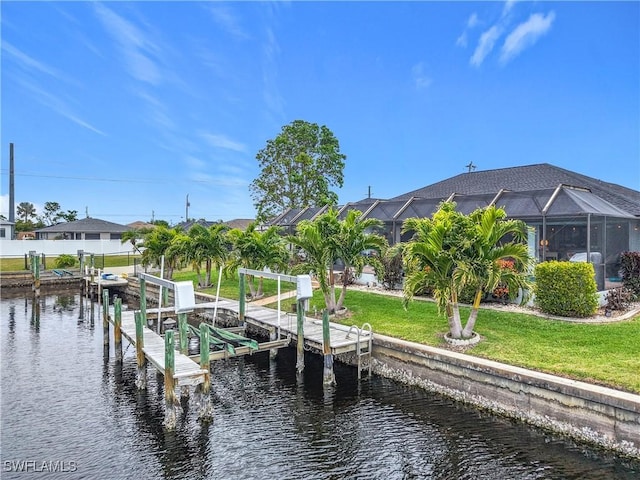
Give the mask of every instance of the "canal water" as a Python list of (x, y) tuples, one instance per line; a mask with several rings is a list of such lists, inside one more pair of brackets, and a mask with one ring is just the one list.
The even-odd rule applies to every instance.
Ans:
[(212, 424), (201, 425), (194, 404), (185, 404), (174, 432), (163, 430), (164, 403), (162, 378), (148, 367), (148, 390), (141, 392), (135, 388), (135, 350), (127, 347), (122, 365), (115, 363), (113, 351), (104, 356), (101, 318), (96, 307), (94, 326), (90, 320), (90, 310), (78, 293), (68, 292), (40, 297), (39, 310), (30, 295), (13, 297), (4, 294), (1, 303), (1, 478), (120, 479), (475, 479), (640, 479), (640, 465), (554, 436), (520, 424), (487, 415), (432, 394), (376, 377), (359, 383), (354, 369), (336, 364), (337, 386), (329, 392), (322, 389), (322, 361), (309, 354), (303, 378), (296, 378), (294, 349), (282, 350), (277, 360), (271, 361), (266, 353), (216, 362), (213, 366), (211, 398), (216, 413)]

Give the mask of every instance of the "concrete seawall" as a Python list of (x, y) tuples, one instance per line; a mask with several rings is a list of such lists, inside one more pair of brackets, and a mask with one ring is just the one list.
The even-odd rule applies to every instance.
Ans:
[[(445, 395), (459, 401), (518, 420), (635, 458), (640, 458), (640, 395), (633, 394), (512, 366), (459, 353), (374, 334), (373, 351), (373, 372), (379, 375)], [(355, 365), (355, 358), (344, 356), (340, 360)]]

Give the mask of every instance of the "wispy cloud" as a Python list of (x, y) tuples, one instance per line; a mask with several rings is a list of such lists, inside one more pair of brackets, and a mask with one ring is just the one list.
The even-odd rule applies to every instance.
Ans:
[(61, 72), (50, 66), (42, 62), (37, 60), (15, 47), (10, 43), (3, 40), (2, 43), (2, 50), (12, 58), (23, 70), (32, 72), (35, 71), (45, 74), (59, 80), (76, 85), (77, 83)]
[(250, 35), (241, 27), (237, 17), (231, 10), (228, 6), (222, 5), (218, 3), (213, 4), (209, 4), (207, 9), (211, 14), (215, 22), (227, 32), (236, 38), (244, 40), (250, 38)]
[(467, 21), (466, 27), (462, 34), (458, 37), (455, 44), (463, 48), (467, 46), (468, 42), (467, 35), (468, 37), (468, 31), (476, 26), (479, 22), (478, 18), (477, 13), (473, 12), (470, 16)]
[(155, 85), (159, 84), (162, 77), (159, 69), (156, 63), (151, 57), (157, 55), (159, 50), (155, 43), (143, 32), (132, 23), (117, 14), (100, 3), (95, 3), (95, 10), (98, 17), (103, 24), (105, 28), (112, 36), (118, 44), (121, 50), (130, 75), (139, 80)]
[(284, 117), (284, 103), (277, 87), (277, 57), (280, 51), (279, 45), (275, 33), (271, 27), (267, 27), (265, 32), (266, 36), (266, 40), (263, 44), (263, 98), (269, 111), (279, 119)]
[(247, 150), (246, 146), (243, 144), (230, 139), (224, 135), (218, 134), (213, 134), (204, 132), (200, 132), (200, 136), (212, 147), (230, 150), (243, 153)]
[(482, 34), (474, 52), (470, 60), (471, 64), (477, 67), (481, 65), (486, 57), (492, 50), (501, 34), (501, 29), (498, 25), (494, 25)]
[(412, 74), (413, 80), (417, 89), (421, 90), (427, 88), (432, 84), (432, 80), (425, 72), (425, 67), (423, 62), (419, 62), (412, 67)]
[(31, 82), (26, 80), (18, 80), (18, 83), (24, 88), (28, 90), (33, 94), (33, 98), (37, 99), (39, 102), (55, 111), (55, 112), (82, 127), (101, 135), (106, 136), (107, 134), (83, 119), (73, 110), (68, 103)]
[(505, 63), (512, 59), (519, 54), (526, 48), (531, 46), (536, 43), (538, 39), (549, 31), (555, 19), (555, 12), (551, 11), (547, 15), (539, 14), (531, 14), (528, 20), (518, 25), (506, 38), (501, 50), (500, 62)]

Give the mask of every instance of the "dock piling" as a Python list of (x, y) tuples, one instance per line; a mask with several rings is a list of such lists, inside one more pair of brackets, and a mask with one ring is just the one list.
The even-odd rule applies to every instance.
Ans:
[(183, 354), (188, 355), (188, 332), (187, 313), (178, 313), (178, 327), (179, 331), (180, 351)]
[(109, 289), (103, 289), (102, 292), (103, 310), (102, 315), (103, 313), (103, 346), (108, 349), (110, 340), (109, 339)]
[(198, 415), (201, 420), (208, 421), (213, 418), (213, 407), (211, 403), (209, 392), (211, 387), (210, 382), (210, 333), (209, 326), (203, 322), (200, 326), (200, 368), (207, 371), (204, 375), (204, 381), (196, 387), (197, 399), (199, 407), (199, 413)]
[(114, 344), (116, 361), (121, 363), (123, 359), (122, 342), (121, 321), (122, 323), (122, 299), (118, 297), (114, 297)]
[(175, 348), (174, 331), (171, 329), (165, 332), (165, 361), (164, 382), (165, 404), (165, 411), (164, 426), (168, 429), (174, 429), (176, 425), (176, 420), (178, 404), (175, 391), (175, 381), (174, 377), (175, 369)]
[(146, 374), (145, 370), (146, 358), (143, 350), (144, 346), (143, 323), (146, 319), (142, 315), (140, 311), (134, 313), (136, 332), (136, 347), (137, 371), (136, 386), (140, 389), (146, 389)]
[(333, 355), (331, 351), (330, 339), (329, 312), (325, 309), (323, 313), (322, 321), (323, 337), (323, 358), (324, 362), (323, 375), (323, 387), (335, 385), (336, 382), (333, 367)]
[(297, 356), (296, 369), (298, 374), (302, 373), (304, 369), (304, 300), (298, 300), (297, 303), (296, 314), (297, 312)]

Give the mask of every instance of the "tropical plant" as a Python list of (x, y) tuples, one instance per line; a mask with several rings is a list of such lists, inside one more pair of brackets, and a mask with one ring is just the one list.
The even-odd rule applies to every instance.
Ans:
[[(526, 273), (528, 258), (526, 245), (517, 241), (525, 236), (524, 223), (507, 219), (504, 210), (492, 206), (480, 209), (467, 216), (457, 211), (455, 202), (443, 202), (431, 218), (411, 218), (404, 221), (402, 233), (413, 232), (414, 238), (405, 245), (403, 254), (407, 273), (404, 286), (405, 306), (415, 293), (427, 286), (431, 288), (439, 308), (447, 317), (449, 324), (449, 335), (453, 338), (468, 338), (472, 337), (480, 301), (484, 292), (491, 291), (501, 283), (508, 285), (511, 292), (517, 292), (518, 288), (527, 288)], [(472, 311), (463, 329), (458, 300), (463, 287), (474, 284), (476, 290)], [(501, 269), (501, 260), (511, 259), (517, 267), (513, 269)], [(507, 242), (506, 235), (511, 235), (514, 239)]]
[(181, 232), (180, 228), (170, 228), (158, 226), (144, 236), (142, 247), (144, 247), (141, 257), (142, 264), (146, 266), (153, 265), (160, 265), (162, 257), (165, 256), (165, 267), (164, 278), (171, 279), (180, 258), (179, 250), (175, 249), (169, 249), (173, 241)]
[[(331, 208), (329, 210), (312, 221), (306, 220), (300, 222), (297, 227), (295, 235), (289, 237), (291, 243), (300, 249), (300, 263), (295, 267), (296, 271), (307, 273), (311, 272), (317, 279), (324, 298), (327, 311), (333, 313), (343, 307), (344, 297), (347, 289), (349, 273), (360, 275), (363, 268), (367, 263), (367, 251), (381, 252), (386, 247), (386, 239), (376, 234), (366, 231), (379, 225), (379, 221), (370, 219), (361, 220), (361, 211), (350, 211), (344, 220), (339, 220), (337, 209)], [(336, 302), (334, 264), (340, 260), (344, 263), (345, 269), (340, 297)]]
[[(227, 271), (234, 271), (239, 267), (258, 270), (266, 268), (276, 272), (285, 272), (288, 266), (290, 256), (285, 239), (280, 235), (278, 227), (272, 226), (263, 231), (258, 231), (256, 222), (252, 222), (245, 230), (233, 229), (228, 232), (228, 237), (234, 247), (227, 265)], [(261, 277), (256, 288), (253, 276), (246, 276), (251, 298), (260, 298), (263, 294), (263, 281)]]
[[(382, 268), (378, 258), (389, 245), (383, 236), (374, 233), (376, 229), (383, 226), (383, 222), (373, 218), (362, 218), (362, 213), (357, 210), (349, 210), (343, 221), (338, 221), (338, 230), (336, 235), (328, 238), (333, 244), (336, 258), (342, 261), (344, 265), (344, 270), (342, 278), (342, 288), (335, 307), (337, 311), (343, 307), (345, 296), (350, 279), (359, 277), (362, 273), (365, 265), (374, 263), (379, 272)], [(337, 210), (330, 209), (331, 214), (338, 214)]]
[(144, 242), (144, 238), (153, 228), (141, 228), (139, 229), (134, 229), (128, 230), (122, 233), (121, 238), (121, 243), (123, 244), (127, 242), (131, 244), (133, 249), (139, 253), (141, 253), (141, 248)]
[(290, 208), (299, 208), (311, 206), (336, 205), (338, 198), (337, 194), (329, 190), (331, 186), (343, 187), (343, 172), (346, 156), (340, 152), (339, 142), (329, 128), (300, 120), (296, 120), (282, 128), (281, 133), (274, 139), (268, 140), (266, 146), (256, 154), (261, 170), (260, 175), (250, 185), (251, 195), (258, 213), (258, 220), (264, 220)]
[[(195, 268), (198, 278), (199, 286), (205, 288), (211, 286), (211, 274), (213, 266), (219, 267), (224, 264), (228, 256), (230, 248), (230, 244), (226, 237), (226, 233), (230, 227), (224, 224), (216, 224), (206, 227), (196, 222), (189, 230), (186, 236), (178, 236), (174, 242), (174, 247), (170, 251), (183, 258)], [(204, 262), (204, 278), (201, 278), (201, 267)], [(174, 248), (177, 244), (179, 248)]]

